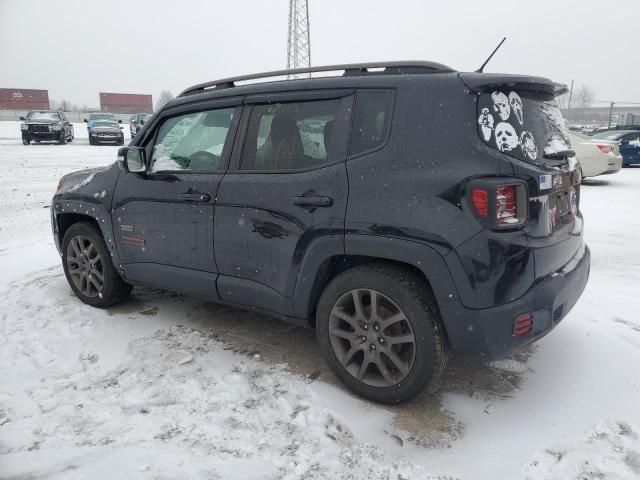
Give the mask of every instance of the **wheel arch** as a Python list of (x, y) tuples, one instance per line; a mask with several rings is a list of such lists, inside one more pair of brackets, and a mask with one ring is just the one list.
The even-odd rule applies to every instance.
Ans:
[(345, 239), (345, 247), (342, 252), (325, 250), (325, 256), (318, 255), (318, 249), (309, 249), (302, 263), (294, 295), (294, 308), (296, 316), (307, 319), (310, 326), (315, 325), (315, 313), (320, 295), (328, 283), (340, 273), (359, 265), (382, 262), (412, 271), (424, 279), (429, 289), (428, 295), (432, 295), (446, 334), (446, 319), (442, 317), (443, 305), (458, 301), (458, 294), (444, 258), (432, 247), (423, 243), (383, 236), (365, 235), (347, 235)]
[(93, 224), (102, 233), (104, 239), (104, 234), (100, 226), (95, 218), (85, 214), (73, 213), (63, 213), (56, 216), (56, 223), (61, 244), (67, 231), (73, 224), (82, 222), (89, 223)]

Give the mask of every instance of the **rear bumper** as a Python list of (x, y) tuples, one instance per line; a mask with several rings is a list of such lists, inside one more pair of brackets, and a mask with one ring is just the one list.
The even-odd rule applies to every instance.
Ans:
[[(453, 303), (443, 302), (441, 308), (450, 345), (457, 356), (496, 359), (507, 357), (519, 349), (541, 338), (553, 329), (568, 313), (580, 297), (587, 283), (590, 267), (590, 251), (584, 243), (571, 260), (559, 270), (540, 279), (518, 300), (494, 307), (482, 309), (468, 309), (458, 302)], [(513, 333), (515, 318), (526, 313), (533, 314), (533, 329), (527, 336), (517, 337)]]

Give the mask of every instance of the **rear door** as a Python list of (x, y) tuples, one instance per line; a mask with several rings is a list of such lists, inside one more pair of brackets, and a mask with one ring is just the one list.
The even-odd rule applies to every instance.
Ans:
[(139, 144), (145, 147), (150, 166), (146, 173), (126, 173), (120, 176), (116, 188), (112, 212), (115, 235), (125, 272), (130, 278), (174, 288), (176, 285), (167, 285), (165, 274), (172, 271), (174, 281), (193, 276), (189, 271), (216, 273), (217, 269), (214, 256), (213, 217), (216, 193), (228, 161), (241, 110), (241, 99), (234, 99), (169, 110), (163, 113)]
[(622, 139), (620, 146), (620, 152), (626, 164), (640, 164), (640, 132), (636, 132), (634, 133), (625, 135)]
[(343, 249), (344, 225), (348, 186), (345, 164), (350, 111), (353, 99), (350, 91), (323, 91), (248, 97), (243, 117), (242, 135), (234, 149), (232, 167), (222, 181), (218, 191), (215, 218), (215, 252), (220, 274), (218, 288), (222, 300), (234, 303), (248, 304), (282, 313), (284, 299), (292, 296), (301, 262), (310, 243), (321, 236), (333, 236)]

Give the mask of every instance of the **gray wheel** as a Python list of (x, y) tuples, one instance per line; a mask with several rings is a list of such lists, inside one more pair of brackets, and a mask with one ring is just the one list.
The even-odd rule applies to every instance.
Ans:
[(440, 375), (446, 364), (446, 345), (436, 305), (431, 293), (430, 287), (422, 276), (408, 268), (389, 263), (372, 263), (351, 268), (336, 276), (326, 287), (320, 297), (316, 311), (316, 331), (321, 352), (334, 373), (350, 389), (363, 397), (376, 402), (394, 404), (409, 400), (422, 391), (432, 380)]
[(125, 299), (130, 292), (132, 287), (124, 281), (113, 265), (109, 251), (106, 246), (99, 229), (95, 224), (88, 222), (81, 222), (71, 225), (65, 233), (62, 243), (62, 259), (65, 275), (69, 284), (77, 297), (85, 303), (98, 307), (106, 307)]
[(396, 303), (384, 294), (370, 289), (354, 289), (341, 296), (335, 303), (330, 313), (329, 326), (329, 336), (333, 350), (344, 369), (359, 381), (374, 387), (390, 387), (403, 381), (411, 370), (415, 359), (415, 335), (406, 315)]
[(103, 260), (96, 246), (87, 238), (81, 235), (78, 235), (70, 239), (67, 247), (66, 258), (67, 268), (72, 281), (76, 288), (84, 295), (90, 298), (97, 297), (101, 294), (104, 286), (104, 269)]

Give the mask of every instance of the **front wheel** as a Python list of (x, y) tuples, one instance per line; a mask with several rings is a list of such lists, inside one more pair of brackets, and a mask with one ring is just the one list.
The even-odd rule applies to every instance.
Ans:
[(28, 137), (23, 136), (22, 139), (23, 146), (24, 145), (29, 145), (30, 143), (30, 138)]
[(132, 287), (124, 282), (112, 263), (110, 254), (100, 232), (96, 226), (87, 222), (80, 222), (72, 225), (65, 233), (62, 244), (62, 256), (64, 272), (68, 282), (77, 297), (83, 302), (93, 306), (103, 308), (121, 301), (129, 295)]
[(444, 338), (433, 302), (429, 295), (429, 288), (424, 279), (411, 271), (388, 264), (372, 264), (353, 268), (339, 275), (327, 286), (320, 299), (316, 315), (316, 324), (318, 340), (322, 353), (332, 370), (347, 387), (364, 398), (384, 404), (397, 404), (413, 398), (443, 371), (446, 360)]
[(59, 142), (57, 142), (61, 145), (67, 144), (66, 143), (66, 139), (64, 131), (62, 131), (61, 135), (60, 133)]

